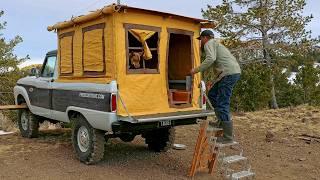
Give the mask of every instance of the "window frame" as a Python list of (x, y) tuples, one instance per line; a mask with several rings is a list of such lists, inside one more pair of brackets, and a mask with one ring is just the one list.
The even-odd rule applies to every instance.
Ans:
[[(57, 64), (57, 56), (55, 55), (48, 55), (50, 56), (46, 56), (44, 61), (42, 65), (39, 77), (44, 78), (53, 78), (55, 77), (55, 73)], [(48, 60), (50, 57), (54, 57), (56, 58), (55, 61), (53, 71), (53, 75), (51, 76), (43, 76), (43, 73), (48, 62)]]
[[(74, 37), (75, 31), (69, 31), (71, 32), (67, 32), (59, 35), (59, 72), (61, 76), (72, 76), (74, 72), (73, 59), (74, 61), (73, 57), (74, 59), (73, 53), (73, 49)], [(72, 36), (71, 51), (71, 64), (72, 72), (70, 73), (61, 73), (61, 39), (66, 37), (70, 37), (68, 36)]]
[[(125, 40), (126, 58), (126, 73), (129, 74), (160, 74), (159, 66), (160, 64), (160, 60), (159, 49), (160, 41), (161, 27), (152, 26), (146, 25), (136, 24), (124, 23), (125, 35)], [(158, 61), (157, 65), (157, 69), (151, 69), (145, 68), (144, 61), (143, 59), (143, 69), (130, 69), (129, 50), (129, 38), (128, 40), (129, 35), (129, 33), (128, 35), (130, 29), (136, 29), (153, 31), (158, 33), (157, 49)], [(155, 50), (151, 50), (152, 48), (150, 48), (151, 52)]]
[[(104, 76), (106, 73), (106, 66), (105, 49), (106, 49), (105, 44), (105, 32), (106, 24), (104, 23), (100, 23), (92, 25), (82, 28), (82, 71), (84, 76)], [(103, 71), (99, 72), (95, 71), (85, 71), (84, 68), (84, 39), (85, 33), (91, 31), (96, 30), (98, 29), (102, 29), (102, 45), (103, 67)]]

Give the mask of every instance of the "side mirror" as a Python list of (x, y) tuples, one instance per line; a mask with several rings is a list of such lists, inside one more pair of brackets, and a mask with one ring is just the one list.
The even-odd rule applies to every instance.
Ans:
[(33, 67), (30, 71), (30, 75), (29, 73), (30, 76), (34, 76), (38, 77), (39, 75), (39, 70), (37, 68)]

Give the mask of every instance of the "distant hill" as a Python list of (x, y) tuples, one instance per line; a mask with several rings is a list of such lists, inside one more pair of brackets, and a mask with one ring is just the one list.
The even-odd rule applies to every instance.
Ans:
[(29, 65), (22, 68), (20, 70), (23, 76), (28, 76), (30, 73), (31, 69), (35, 67), (36, 68), (40, 71), (40, 70), (42, 66), (42, 64), (31, 64), (33, 65)]
[(22, 68), (21, 67), (21, 71), (25, 72), (29, 72), (31, 69), (35, 67), (36, 68), (40, 70), (42, 66), (42, 64), (33, 64), (31, 65), (26, 66)]

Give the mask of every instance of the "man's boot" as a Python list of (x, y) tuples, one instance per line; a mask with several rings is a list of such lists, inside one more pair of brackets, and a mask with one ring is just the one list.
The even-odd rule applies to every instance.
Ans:
[(231, 121), (221, 121), (221, 126), (223, 129), (223, 137), (218, 137), (217, 142), (225, 144), (228, 143), (232, 143), (233, 141), (233, 122)]

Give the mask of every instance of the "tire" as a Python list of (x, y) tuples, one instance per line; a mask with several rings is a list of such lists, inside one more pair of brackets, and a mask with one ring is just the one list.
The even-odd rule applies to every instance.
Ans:
[(100, 130), (94, 129), (86, 120), (83, 116), (80, 115), (75, 118), (71, 118), (72, 124), (72, 140), (73, 146), (79, 160), (84, 163), (88, 165), (95, 164), (102, 160), (104, 156), (105, 144), (105, 140), (104, 136), (105, 132)]
[(165, 152), (169, 150), (172, 146), (174, 142), (175, 136), (175, 129), (173, 128), (160, 128), (162, 129), (158, 129), (148, 132), (144, 135), (146, 144), (148, 144), (148, 146), (149, 150), (157, 152)]
[(122, 134), (118, 137), (123, 141), (126, 142), (130, 142), (134, 140), (135, 136), (134, 134)]
[(18, 124), (20, 132), (22, 137), (30, 138), (34, 138), (38, 137), (39, 127), (39, 122), (38, 117), (31, 113), (29, 109), (23, 109), (18, 111)]

